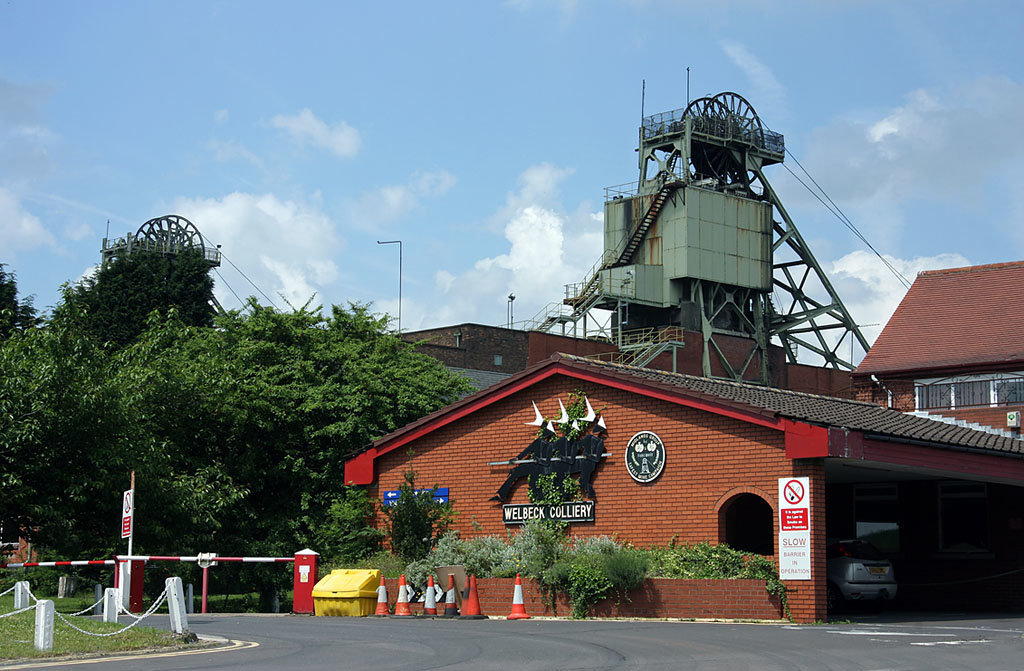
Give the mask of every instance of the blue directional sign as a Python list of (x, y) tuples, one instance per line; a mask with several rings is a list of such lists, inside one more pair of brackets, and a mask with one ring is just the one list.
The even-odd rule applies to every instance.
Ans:
[[(384, 506), (394, 505), (400, 496), (400, 490), (390, 490), (384, 492), (382, 497)], [(449, 488), (445, 487), (433, 490), (433, 500), (438, 503), (447, 503), (449, 500)], [(418, 494), (425, 491), (432, 491), (429, 489), (415, 489), (413, 493)]]

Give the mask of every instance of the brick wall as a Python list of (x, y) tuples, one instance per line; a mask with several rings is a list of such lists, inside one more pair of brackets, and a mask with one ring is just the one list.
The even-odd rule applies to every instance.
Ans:
[(854, 375), (852, 379), (851, 387), (854, 400), (871, 403), (885, 407), (889, 407), (891, 393), (891, 402), (894, 409), (904, 412), (914, 411), (915, 403), (914, 384), (913, 380), (893, 378), (885, 379), (880, 378), (880, 383), (873, 382), (869, 376)]
[(933, 414), (977, 423), (999, 429), (1009, 430), (1006, 425), (1006, 413), (1010, 411), (1024, 412), (1024, 405), (1007, 405), (994, 407), (971, 407), (952, 410), (948, 409), (937, 409), (929, 412)]
[[(593, 607), (590, 615), (596, 617), (703, 618), (754, 619), (779, 620), (782, 616), (779, 601), (767, 593), (763, 582), (755, 580), (710, 580), (648, 579), (641, 587), (629, 593), (627, 599), (608, 598)], [(490, 616), (507, 616), (511, 611), (515, 578), (478, 579), (478, 598), (482, 614)], [(534, 579), (523, 578), (524, 609), (530, 616), (568, 616), (571, 612), (569, 601), (564, 595), (557, 595), (554, 611), (538, 583)], [(397, 600), (398, 579), (385, 579), (391, 605)], [(423, 603), (410, 603), (410, 609), (415, 615), (423, 612)], [(438, 613), (443, 613), (444, 603), (438, 603)]]
[[(486, 463), (514, 458), (534, 437), (534, 428), (523, 424), (533, 419), (531, 400), (549, 417), (558, 413), (558, 399), (567, 400), (570, 392), (579, 388), (587, 393), (594, 407), (602, 412), (608, 427), (606, 450), (612, 454), (599, 465), (592, 482), (597, 493), (595, 523), (573, 524), (570, 532), (579, 536), (608, 535), (640, 546), (720, 541), (720, 514), (733, 497), (741, 493), (756, 493), (775, 509), (779, 477), (810, 476), (812, 484), (812, 568), (815, 581), (792, 581), (790, 601), (794, 617), (802, 622), (824, 619), (824, 469), (820, 460), (789, 460), (784, 453), (784, 433), (716, 414), (556, 375), (458, 420), (376, 459), (376, 481), (369, 491), (378, 500), (384, 490), (397, 490), (410, 466), (417, 474), (417, 486), (448, 486), (456, 518), (455, 526), (464, 538), (479, 535), (503, 535), (517, 529), (503, 524), (501, 503), (490, 501), (509, 473), (508, 466), (490, 466)], [(667, 455), (664, 473), (652, 483), (640, 484), (630, 478), (623, 463), (625, 443), (639, 430), (655, 431), (665, 443)], [(525, 478), (516, 485), (508, 503), (529, 503)]]

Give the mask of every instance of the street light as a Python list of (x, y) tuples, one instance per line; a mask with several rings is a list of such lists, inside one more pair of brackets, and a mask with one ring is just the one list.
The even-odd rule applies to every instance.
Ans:
[(513, 302), (515, 299), (514, 293), (510, 293), (508, 297), (508, 307), (507, 311), (508, 323), (508, 328), (512, 328), (513, 320)]
[(399, 297), (398, 320), (398, 331), (401, 332), (402, 293), (402, 240), (380, 241), (378, 239), (377, 244), (381, 245), (392, 244), (399, 244)]

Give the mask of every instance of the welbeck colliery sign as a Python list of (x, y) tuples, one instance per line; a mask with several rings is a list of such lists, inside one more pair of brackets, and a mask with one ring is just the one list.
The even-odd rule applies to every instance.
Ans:
[(504, 524), (524, 524), (532, 520), (554, 520), (568, 522), (593, 522), (595, 518), (595, 501), (573, 501), (559, 504), (514, 504), (502, 505)]

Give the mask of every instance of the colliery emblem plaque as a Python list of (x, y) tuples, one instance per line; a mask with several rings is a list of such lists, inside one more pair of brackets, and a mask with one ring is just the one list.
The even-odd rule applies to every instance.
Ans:
[(627, 470), (634, 480), (641, 483), (648, 483), (658, 478), (663, 471), (666, 459), (665, 445), (658, 435), (650, 431), (640, 431), (629, 440), (625, 452), (625, 462)]

